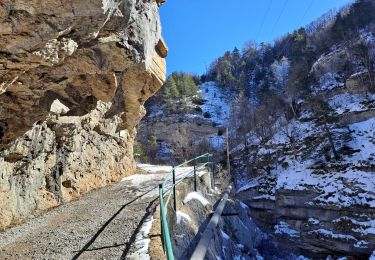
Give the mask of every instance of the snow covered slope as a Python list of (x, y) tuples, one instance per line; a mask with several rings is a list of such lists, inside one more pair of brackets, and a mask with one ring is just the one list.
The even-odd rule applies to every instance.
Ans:
[(229, 118), (231, 106), (234, 94), (229, 92), (230, 91), (225, 91), (217, 86), (214, 82), (207, 82), (199, 85), (200, 93), (201, 97), (206, 101), (201, 107), (204, 113), (209, 113), (211, 121), (216, 123), (220, 125), (227, 126)]
[[(298, 247), (316, 254), (333, 254), (340, 256), (369, 257), (375, 248), (375, 90), (371, 85), (371, 79), (365, 68), (356, 60), (351, 60), (355, 73), (343, 73), (344, 68), (336, 64), (344, 63), (342, 54), (352, 45), (345, 43), (331, 49), (331, 52), (323, 54), (314, 64), (311, 71), (318, 80), (318, 84), (310, 86), (313, 97), (323, 100), (327, 105), (327, 115), (331, 120), (324, 121), (323, 117), (317, 116), (316, 112), (320, 107), (311, 106), (308, 97), (299, 101), (299, 115), (290, 121), (280, 116), (274, 135), (268, 141), (261, 143), (254, 133), (249, 133), (248, 145), (241, 143), (231, 151), (234, 158), (238, 194), (251, 208), (260, 225), (269, 231), (272, 236), (293, 241)], [(333, 155), (335, 150), (339, 156)], [(370, 45), (370, 51), (375, 50)]]

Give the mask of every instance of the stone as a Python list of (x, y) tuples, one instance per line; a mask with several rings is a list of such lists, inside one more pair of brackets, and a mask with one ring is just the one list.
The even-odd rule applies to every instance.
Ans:
[(51, 208), (78, 197), (85, 192), (107, 185), (134, 173), (133, 144), (136, 133), (136, 127), (145, 113), (144, 104), (164, 83), (166, 75), (166, 62), (156, 49), (161, 37), (161, 28), (157, 2), (144, 0), (125, 0), (121, 6), (115, 0), (47, 1), (4, 0), (0, 5), (0, 189), (0, 230), (9, 227)]

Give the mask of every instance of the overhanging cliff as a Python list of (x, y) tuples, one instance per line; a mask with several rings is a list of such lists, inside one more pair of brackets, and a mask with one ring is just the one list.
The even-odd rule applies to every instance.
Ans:
[(161, 37), (161, 27), (157, 2), (148, 0), (102, 0), (61, 1), (55, 0), (42, 1), (7, 0), (0, 2), (0, 229), (23, 220), (32, 215), (70, 200), (89, 190), (106, 185), (134, 172), (133, 143), (136, 134), (135, 127), (145, 113), (144, 102), (158, 90), (165, 80), (166, 66), (164, 58), (167, 50)]

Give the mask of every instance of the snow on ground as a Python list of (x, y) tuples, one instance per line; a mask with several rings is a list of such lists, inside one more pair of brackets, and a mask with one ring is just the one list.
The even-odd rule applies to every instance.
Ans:
[(364, 221), (360, 221), (347, 217), (341, 217), (341, 218), (334, 220), (333, 223), (338, 223), (342, 221), (351, 222), (353, 225), (354, 223), (354, 228), (351, 230), (362, 235), (375, 234), (375, 219), (371, 219)]
[(223, 149), (225, 147), (226, 143), (226, 139), (225, 135), (219, 136), (217, 134), (213, 134), (208, 137), (209, 138), (209, 142), (212, 147), (212, 148), (217, 149)]
[(340, 82), (340, 77), (337, 73), (331, 72), (329, 72), (322, 75), (319, 80), (319, 88), (316, 88), (315, 91), (317, 90), (321, 91), (332, 90), (344, 86), (344, 83)]
[(230, 112), (231, 101), (231, 94), (227, 93), (220, 88), (216, 86), (214, 82), (206, 82), (199, 86), (200, 90), (200, 96), (207, 101), (201, 106), (203, 112), (208, 112), (211, 116), (210, 120), (221, 125), (226, 125), (228, 121)]
[(258, 178), (254, 178), (249, 181), (245, 184), (241, 185), (241, 186), (237, 191), (237, 193), (247, 190), (251, 188), (257, 187), (259, 184), (259, 179), (262, 177), (256, 177)]
[(308, 220), (309, 224), (316, 225), (320, 223), (320, 221), (318, 219), (314, 218), (309, 218)]
[(127, 259), (135, 259), (133, 260), (139, 259), (143, 259), (148, 260), (146, 259), (151, 259), (148, 253), (148, 251), (150, 240), (149, 235), (152, 227), (153, 217), (151, 213), (146, 219), (142, 225), (140, 230), (137, 234), (135, 240), (134, 245), (137, 250), (133, 253), (128, 256), (127, 255)]
[(225, 240), (229, 240), (230, 238), (231, 237), (222, 230), (220, 230), (221, 234), (221, 235)]
[(359, 240), (361, 241), (356, 242), (353, 246), (357, 248), (368, 248), (369, 242), (363, 240)]
[(337, 114), (341, 114), (349, 112), (357, 112), (362, 111), (371, 110), (375, 109), (375, 106), (371, 107), (368, 107), (368, 102), (375, 102), (375, 94), (370, 95), (360, 94), (356, 94), (342, 93), (344, 94), (340, 94), (333, 96), (335, 97), (330, 98), (328, 102), (331, 108), (334, 109)]
[(149, 164), (137, 164), (137, 166), (148, 173), (155, 173), (166, 172), (170, 172), (172, 170), (172, 166), (153, 165)]
[[(348, 166), (336, 172), (333, 170), (328, 173), (322, 174), (314, 174), (312, 167), (317, 163), (315, 158), (309, 158), (302, 160), (296, 160), (290, 155), (283, 158), (288, 167), (277, 167), (271, 171), (271, 175), (276, 181), (276, 185), (275, 189), (298, 190), (314, 189), (321, 194), (316, 197), (313, 203), (319, 205), (335, 205), (341, 207), (348, 207), (356, 205), (363, 206), (375, 207), (375, 179), (371, 170), (361, 169), (374, 164), (375, 154), (375, 118), (349, 125), (351, 133), (351, 139), (348, 144), (355, 152), (350, 156), (342, 156), (340, 164)], [(241, 184), (238, 192), (244, 191), (248, 189), (261, 187), (263, 182), (268, 181), (262, 176), (245, 181)], [(306, 133), (310, 134), (315, 130), (306, 131), (302, 130), (309, 124), (302, 123), (299, 131), (301, 134), (298, 138), (306, 138)], [(252, 199), (274, 199), (271, 193), (267, 192)], [(262, 149), (261, 153), (273, 152), (271, 149)]]
[(320, 178), (311, 175), (311, 171), (307, 167), (313, 164), (313, 160), (308, 160), (300, 162), (295, 160), (287, 160), (288, 168), (280, 168), (274, 171), (277, 175), (277, 182), (276, 189), (297, 190), (305, 190), (307, 185), (310, 186), (318, 185), (320, 181)]
[[(137, 164), (138, 167), (148, 173), (146, 174), (137, 174), (126, 177), (121, 180), (124, 181), (130, 181), (134, 186), (139, 185), (144, 182), (154, 180), (156, 176), (165, 175), (162, 177), (168, 181), (165, 182), (164, 191), (169, 190), (172, 186), (173, 183), (172, 166), (153, 165), (149, 164)], [(180, 167), (175, 169), (176, 182), (186, 177), (193, 177), (194, 167), (190, 166), (186, 166), (184, 167)], [(202, 176), (209, 171), (204, 167), (197, 167), (196, 170), (197, 176)]]
[[(173, 172), (172, 171), (172, 166), (155, 165), (147, 164), (137, 164), (137, 166), (148, 173), (152, 174), (155, 173), (165, 173), (165, 174)], [(192, 173), (193, 169), (193, 167), (191, 166), (187, 166), (185, 167), (180, 167), (175, 169), (176, 177), (181, 177), (186, 174), (188, 173)], [(208, 172), (202, 169), (197, 171), (197, 172), (199, 175), (200, 176)]]
[(204, 206), (209, 205), (207, 204), (211, 204), (210, 203), (207, 199), (203, 197), (201, 193), (197, 192), (189, 192), (191, 193), (187, 194), (183, 201), (184, 205), (185, 204), (192, 200), (197, 200)]
[(316, 230), (310, 231), (309, 230), (308, 234), (317, 234), (327, 238), (339, 239), (344, 240), (348, 240), (357, 241), (357, 239), (351, 235), (340, 234), (334, 233), (332, 231), (325, 229), (321, 228)]
[(275, 230), (275, 234), (285, 234), (291, 237), (298, 237), (300, 236), (299, 232), (291, 228), (290, 227), (286, 222), (280, 221), (277, 225), (276, 224), (274, 228)]
[(139, 185), (147, 181), (150, 181), (155, 179), (155, 177), (154, 175), (138, 174), (133, 174), (135, 175), (128, 176), (123, 178), (121, 181), (129, 181), (135, 186)]
[(295, 259), (298, 260), (311, 260), (311, 259), (306, 257), (302, 255), (299, 256)]
[(240, 200), (240, 204), (241, 208), (246, 209), (250, 208), (249, 207), (241, 201)]
[(370, 260), (375, 260), (375, 249), (369, 259)]
[(187, 222), (191, 222), (191, 219), (189, 215), (180, 211), (178, 211), (176, 212), (177, 224), (180, 224), (181, 222), (181, 220), (183, 220)]

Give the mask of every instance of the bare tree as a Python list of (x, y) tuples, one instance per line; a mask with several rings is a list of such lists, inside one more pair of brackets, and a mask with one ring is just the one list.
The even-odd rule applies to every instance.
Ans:
[(313, 111), (318, 119), (322, 122), (323, 129), (329, 141), (333, 155), (337, 161), (340, 157), (335, 146), (335, 144), (333, 138), (332, 131), (331, 133), (328, 123), (332, 123), (336, 120), (331, 114), (330, 108), (327, 102), (325, 101), (320, 97), (317, 96), (310, 99), (310, 103), (314, 109)]

